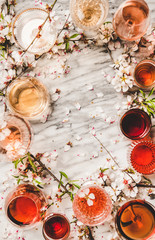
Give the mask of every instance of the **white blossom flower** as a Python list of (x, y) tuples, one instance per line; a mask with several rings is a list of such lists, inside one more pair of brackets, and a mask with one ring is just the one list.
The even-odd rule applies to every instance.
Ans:
[(112, 80), (112, 85), (114, 85), (115, 90), (118, 92), (122, 91), (125, 92), (130, 88), (133, 86), (133, 82), (134, 80), (132, 76), (125, 74), (117, 70), (116, 75)]
[(103, 43), (105, 43), (109, 42), (112, 37), (112, 34), (114, 30), (113, 31), (113, 27), (112, 23), (108, 22), (106, 22), (100, 27), (99, 31), (98, 38), (102, 40)]
[(133, 102), (133, 99), (131, 95), (128, 95), (126, 101), (122, 103), (123, 105), (123, 109), (130, 109), (131, 106)]
[(88, 206), (92, 206), (93, 204), (93, 200), (95, 199), (95, 195), (92, 193), (89, 194), (90, 190), (91, 189), (87, 188), (82, 190), (81, 190), (79, 194), (78, 194), (80, 198), (85, 198), (87, 201)]

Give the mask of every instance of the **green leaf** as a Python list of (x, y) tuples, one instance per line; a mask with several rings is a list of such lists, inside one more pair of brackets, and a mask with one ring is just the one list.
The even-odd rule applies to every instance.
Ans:
[(28, 154), (28, 159), (30, 164), (35, 172), (36, 170), (37, 172), (37, 168), (33, 162), (30, 156)]
[(78, 184), (72, 183), (76, 188), (80, 189), (80, 186)]
[(153, 93), (154, 91), (154, 88), (152, 88), (148, 95), (149, 98)]
[(70, 192), (70, 197), (72, 202), (74, 198), (73, 193)]
[(71, 39), (75, 38), (80, 35), (78, 34), (74, 34), (69, 38)]
[(110, 168), (106, 168), (104, 169), (100, 168), (101, 173), (102, 173), (109, 169)]
[(60, 182), (58, 186), (59, 189), (63, 183), (60, 179)]
[(13, 175), (14, 178), (19, 178), (19, 176), (15, 176)]
[(146, 96), (146, 95), (140, 88), (139, 91), (141, 93), (143, 98), (147, 97)]
[(65, 47), (67, 53), (69, 49), (69, 42), (67, 41)]
[(67, 180), (68, 178), (67, 174), (61, 171), (59, 171), (61, 175), (65, 177)]
[(2, 13), (1, 12), (1, 17), (4, 21), (4, 17)]
[(21, 180), (22, 179), (18, 179), (17, 184), (19, 184)]
[(59, 46), (63, 44), (63, 42), (59, 43), (56, 45)]

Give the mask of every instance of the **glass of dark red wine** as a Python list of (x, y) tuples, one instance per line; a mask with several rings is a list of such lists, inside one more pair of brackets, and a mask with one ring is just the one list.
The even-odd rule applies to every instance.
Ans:
[(69, 237), (70, 231), (70, 225), (69, 221), (63, 214), (57, 213), (52, 213), (45, 217), (43, 225), (43, 235), (46, 240), (55, 240), (53, 239), (65, 240)]
[(28, 229), (33, 227), (37, 224), (36, 223), (42, 220), (42, 217), (41, 217), (44, 212), (44, 207), (47, 205), (46, 200), (44, 195), (43, 192), (33, 185), (29, 184), (21, 184), (7, 196), (5, 204), (5, 208), (6, 214), (10, 222), (18, 227), (20, 227)]
[(151, 120), (148, 114), (144, 111), (140, 109), (136, 108), (135, 109), (131, 109), (126, 112), (121, 118), (120, 123), (120, 128), (123, 134), (128, 138), (132, 140), (138, 140), (142, 139), (148, 135), (150, 131), (152, 125), (151, 124)]
[(134, 76), (135, 82), (138, 87), (140, 87), (144, 89), (149, 89), (153, 87), (154, 86), (155, 78), (155, 61), (147, 59), (145, 59), (138, 63), (136, 67), (134, 72)]
[(155, 171), (155, 145), (152, 141), (144, 140), (141, 140), (137, 141), (133, 141), (131, 145), (129, 150), (129, 154), (128, 159), (129, 157), (129, 162), (132, 168), (139, 173), (146, 175), (153, 174)]
[(136, 200), (132, 200), (126, 203), (118, 210), (115, 221), (116, 227), (116, 229), (121, 239), (132, 240), (144, 240), (155, 239), (155, 207), (149, 203), (143, 200), (137, 199)]

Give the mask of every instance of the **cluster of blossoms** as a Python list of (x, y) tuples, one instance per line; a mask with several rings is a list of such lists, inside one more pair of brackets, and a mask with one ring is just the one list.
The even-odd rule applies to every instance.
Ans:
[(130, 64), (131, 59), (130, 58), (127, 54), (123, 54), (119, 56), (115, 62), (114, 65), (112, 65), (115, 70), (115, 75), (111, 82), (117, 92), (123, 91), (124, 92), (128, 91), (129, 88), (132, 88), (134, 79), (133, 79), (131, 70), (132, 68), (132, 66)]

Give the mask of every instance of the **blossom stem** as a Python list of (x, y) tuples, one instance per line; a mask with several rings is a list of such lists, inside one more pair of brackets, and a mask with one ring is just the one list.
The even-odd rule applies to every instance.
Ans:
[(48, 20), (49, 18), (50, 20), (50, 12), (51, 10), (52, 11), (57, 1), (58, 0), (55, 0), (52, 6), (50, 11), (49, 12), (48, 10), (48, 15), (43, 23), (38, 31), (38, 32), (32, 41), (29, 45), (24, 51), (22, 55), (23, 56), (29, 49), (33, 44), (36, 39), (37, 39), (41, 32), (45, 24)]
[[(102, 143), (97, 137), (93, 135), (94, 137), (100, 144), (105, 150), (109, 155), (114, 162), (119, 168), (120, 170), (120, 167), (118, 163), (117, 163), (115, 159), (110, 152)], [(135, 184), (135, 186), (140, 187), (151, 188), (155, 188), (155, 185), (151, 185), (153, 184), (149, 185), (148, 185), (137, 183), (136, 182), (131, 175), (127, 172), (125, 172), (132, 180)]]
[[(53, 177), (53, 178), (55, 182), (56, 180), (70, 197), (70, 192), (68, 190), (64, 184), (63, 186), (63, 184), (49, 169), (45, 166), (46, 165), (42, 163), (41, 160), (35, 157), (29, 152), (26, 154), (31, 157), (34, 161), (38, 162), (39, 164), (43, 169), (44, 170), (47, 172), (48, 172), (49, 175)], [(90, 240), (94, 240), (94, 238), (93, 238), (91, 230), (89, 226), (86, 226), (89, 232), (89, 233), (88, 235)]]
[(63, 185), (61, 181), (46, 167), (45, 164), (42, 163), (41, 160), (35, 157), (30, 153), (28, 151), (27, 155), (28, 155), (35, 161), (39, 163), (39, 164), (43, 169), (44, 170), (47, 172), (48, 172), (49, 175), (53, 177), (54, 181), (57, 181), (62, 187), (65, 191), (67, 193), (70, 195), (68, 190), (65, 185)]

